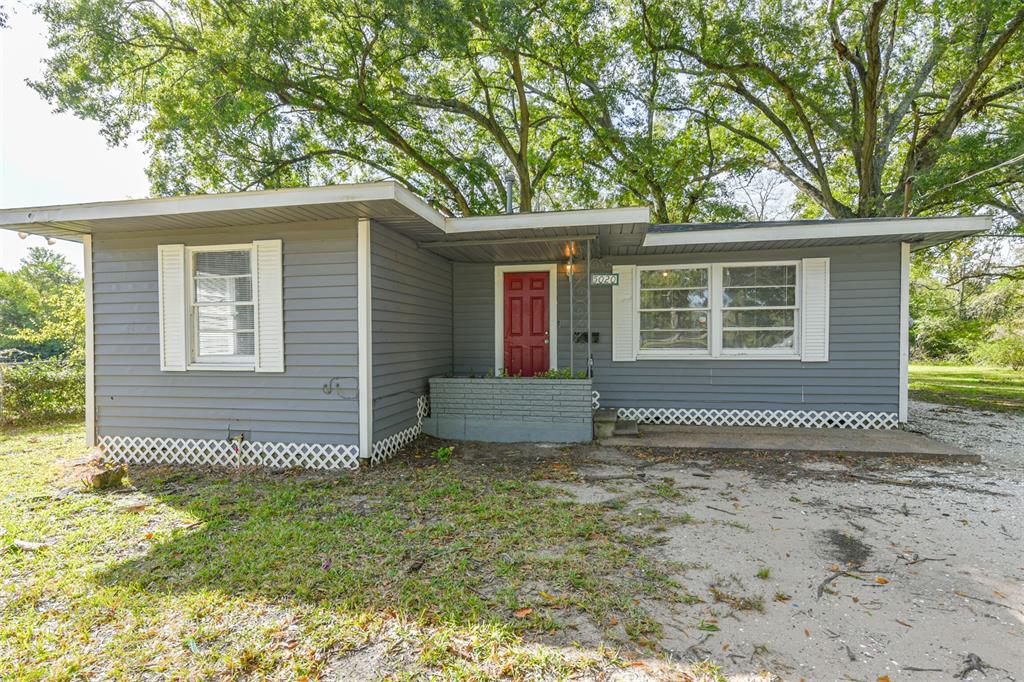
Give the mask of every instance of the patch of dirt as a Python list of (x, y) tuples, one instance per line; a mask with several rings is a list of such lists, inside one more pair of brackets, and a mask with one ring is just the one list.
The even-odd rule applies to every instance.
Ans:
[(821, 532), (826, 557), (849, 567), (858, 567), (863, 565), (871, 555), (871, 548), (842, 530), (833, 528)]
[[(671, 576), (681, 588), (674, 595), (656, 590), (640, 601), (661, 630), (650, 643), (659, 656), (676, 661), (715, 660), (730, 678), (742, 679), (765, 670), (788, 679), (908, 679), (951, 678), (965, 670), (968, 653), (985, 663), (986, 680), (1011, 680), (1024, 665), (1019, 646), (1024, 639), (1024, 597), (1017, 546), (1024, 512), (1024, 456), (1011, 468), (972, 464), (924, 462), (908, 458), (860, 458), (828, 455), (745, 452), (700, 453), (684, 450), (579, 446), (563, 450), (561, 460), (534, 467), (533, 476), (544, 481), (544, 472), (557, 472), (558, 487), (580, 502), (612, 497), (606, 511), (626, 529), (658, 536), (642, 550), (654, 560), (678, 567)], [(653, 520), (640, 526), (634, 516), (640, 508)], [(685, 493), (678, 497), (657, 494), (668, 489)], [(975, 669), (964, 679), (982, 679)]]

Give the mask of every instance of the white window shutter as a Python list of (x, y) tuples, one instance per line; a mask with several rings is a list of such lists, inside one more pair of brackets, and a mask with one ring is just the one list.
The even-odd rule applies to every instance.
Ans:
[(802, 283), (801, 330), (802, 360), (806, 362), (827, 362), (829, 358), (829, 293), (830, 287), (829, 258), (804, 258), (802, 264)]
[(187, 366), (188, 344), (187, 338), (186, 265), (184, 244), (158, 245), (158, 292), (160, 360), (161, 371), (185, 371)]
[(283, 285), (282, 240), (258, 240), (253, 242), (253, 265), (254, 271), (257, 331), (255, 372), (281, 372), (285, 371), (283, 327)]
[(636, 267), (631, 265), (613, 266), (613, 272), (619, 275), (618, 285), (612, 287), (612, 361), (636, 361), (635, 334), (635, 304), (634, 295), (635, 287)]

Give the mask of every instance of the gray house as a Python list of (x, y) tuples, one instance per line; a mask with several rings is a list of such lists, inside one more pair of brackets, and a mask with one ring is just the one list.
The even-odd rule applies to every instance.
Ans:
[(648, 208), (636, 207), (459, 218), (445, 217), (394, 182), (271, 191), (135, 200), (0, 211), (0, 227), (84, 243), (87, 312), (87, 425), (89, 441), (116, 459), (151, 461), (347, 467), (388, 457), (420, 433), (513, 440), (576, 440), (589, 436), (591, 407), (614, 408), (623, 419), (663, 423), (892, 428), (907, 420), (909, 258), (912, 250), (984, 231), (990, 219), (981, 217), (651, 226)]

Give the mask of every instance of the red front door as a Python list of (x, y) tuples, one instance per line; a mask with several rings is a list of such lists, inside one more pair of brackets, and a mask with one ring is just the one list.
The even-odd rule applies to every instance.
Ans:
[(509, 375), (531, 376), (547, 371), (549, 367), (549, 272), (510, 272), (504, 274), (504, 366)]

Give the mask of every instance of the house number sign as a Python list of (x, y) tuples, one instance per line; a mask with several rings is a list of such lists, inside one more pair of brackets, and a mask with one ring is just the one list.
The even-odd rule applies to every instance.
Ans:
[(591, 284), (597, 286), (617, 286), (619, 283), (619, 273), (591, 273)]

